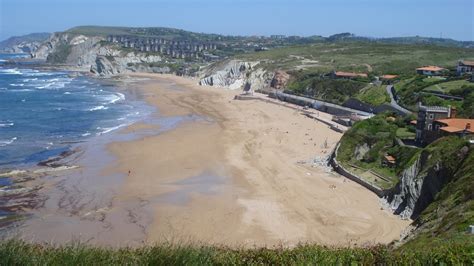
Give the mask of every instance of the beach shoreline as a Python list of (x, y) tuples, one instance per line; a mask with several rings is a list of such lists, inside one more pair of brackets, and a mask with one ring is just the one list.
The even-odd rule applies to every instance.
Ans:
[[(107, 144), (104, 156), (111, 156), (107, 161), (94, 162), (93, 153), (86, 154), (84, 168), (66, 176), (82, 184), (70, 199), (85, 203), (74, 210), (55, 206), (57, 199), (49, 199), (51, 207), (38, 211), (37, 216), (43, 218), (29, 221), (22, 228), (24, 236), (44, 241), (53, 234), (57, 242), (66, 243), (72, 237), (93, 244), (111, 246), (133, 246), (160, 243), (197, 243), (237, 247), (272, 246), (294, 246), (300, 243), (312, 243), (341, 246), (387, 243), (397, 239), (408, 222), (380, 208), (379, 199), (368, 190), (312, 162), (327, 157), (342, 135), (332, 130), (326, 125), (302, 115), (300, 111), (261, 101), (240, 101), (232, 99), (240, 92), (198, 86), (194, 80), (171, 75), (153, 74), (123, 74), (119, 80), (134, 80), (133, 92), (141, 95), (146, 103), (157, 109), (148, 118), (118, 131), (113, 134), (122, 137)], [(96, 186), (93, 193), (86, 191), (90, 186)], [(90, 175), (99, 175), (101, 181)], [(57, 228), (47, 230), (55, 223)]]
[[(409, 223), (380, 208), (378, 198), (366, 189), (334, 173), (326, 173), (322, 167), (300, 162), (328, 156), (342, 135), (331, 130), (328, 126), (301, 115), (300, 111), (277, 105), (256, 101), (235, 101), (234, 96), (241, 92), (198, 86), (193, 80), (170, 75), (148, 74), (138, 74), (134, 77), (146, 77), (152, 79), (143, 85), (142, 90), (147, 103), (157, 107), (161, 116), (184, 116), (195, 115), (204, 118), (186, 122), (171, 131), (131, 142), (111, 144), (109, 150), (119, 159), (115, 170), (125, 175), (130, 173), (125, 182), (122, 194), (150, 202), (154, 216), (147, 229), (146, 243), (177, 241), (202, 242), (212, 244), (238, 246), (255, 246), (294, 245), (305, 242), (314, 242), (327, 245), (343, 245), (377, 243), (388, 243), (398, 238), (401, 231)], [(157, 159), (155, 150), (168, 155)], [(171, 84), (166, 89), (163, 80)], [(357, 204), (353, 207), (349, 202), (354, 200)], [(355, 194), (353, 200), (346, 194)], [(349, 210), (355, 206), (361, 210)]]

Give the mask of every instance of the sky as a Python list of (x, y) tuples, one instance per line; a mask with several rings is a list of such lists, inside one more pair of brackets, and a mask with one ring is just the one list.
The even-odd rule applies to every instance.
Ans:
[(178, 28), (197, 32), (216, 33), (230, 35), (266, 35), (277, 34), (306, 36), (313, 35), (329, 36), (336, 33), (350, 32), (360, 36), (379, 37), (421, 36), (451, 38), (458, 40), (474, 41), (474, 0), (300, 0), (146, 0), (0, 0), (0, 41), (12, 36), (38, 32), (56, 32), (80, 25), (125, 26), (139, 26), (143, 27), (158, 26)]

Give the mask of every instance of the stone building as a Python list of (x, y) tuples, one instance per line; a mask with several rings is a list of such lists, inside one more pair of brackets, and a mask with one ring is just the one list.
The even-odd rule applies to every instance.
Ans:
[[(418, 116), (416, 122), (416, 142), (422, 145), (428, 144), (438, 138), (438, 133), (434, 131), (433, 123), (435, 120), (444, 119), (448, 118), (455, 117), (455, 110), (450, 107), (430, 106), (423, 106), (420, 102), (419, 107)], [(454, 111), (454, 113), (451, 112)]]

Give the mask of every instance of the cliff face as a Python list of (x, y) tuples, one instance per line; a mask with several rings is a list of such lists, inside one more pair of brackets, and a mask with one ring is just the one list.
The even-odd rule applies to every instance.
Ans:
[(272, 87), (279, 89), (283, 87), (288, 79), (287, 74), (282, 71), (270, 72), (259, 66), (259, 62), (249, 62), (238, 60), (226, 60), (221, 62), (215, 63), (203, 69), (200, 73), (200, 85), (225, 87), (229, 89), (264, 90)]
[(104, 39), (101, 37), (91, 37), (80, 35), (76, 35), (65, 33), (54, 33), (32, 54), (32, 58), (44, 59), (51, 63), (58, 63), (80, 67), (88, 68), (89, 66), (95, 62), (95, 58), (101, 46), (99, 42)]
[(469, 152), (469, 148), (463, 140), (456, 138), (446, 138), (439, 140), (422, 150), (419, 154), (415, 155), (414, 162), (403, 171), (401, 175), (400, 181), (386, 199), (395, 214), (398, 214), (405, 218), (415, 219), (433, 202), (440, 191), (450, 182), (454, 181), (458, 170), (462, 165)]
[(50, 63), (57, 63), (69, 65), (87, 70), (101, 76), (108, 76), (126, 72), (144, 71), (145, 72), (165, 72), (170, 70), (165, 68), (152, 68), (149, 64), (163, 61), (160, 56), (134, 51), (123, 51), (120, 47), (104, 43), (104, 37), (88, 36), (66, 33), (55, 33), (32, 54), (32, 58), (45, 59)]
[(0, 51), (3, 53), (32, 53), (36, 51), (41, 45), (43, 41), (44, 41), (49, 37), (50, 33), (33, 33), (27, 35), (11, 37), (1, 42), (0, 43)]

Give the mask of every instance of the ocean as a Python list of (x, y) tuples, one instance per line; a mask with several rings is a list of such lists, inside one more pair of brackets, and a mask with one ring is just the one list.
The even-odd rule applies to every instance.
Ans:
[(102, 136), (137, 121), (151, 111), (146, 105), (137, 99), (132, 99), (114, 85), (89, 77), (77, 75), (64, 71), (46, 71), (29, 68), (27, 64), (7, 65), (6, 60), (15, 57), (21, 57), (25, 55), (0, 54), (0, 168), (11, 168), (32, 166), (50, 157), (55, 156), (68, 149), (75, 143), (86, 141), (90, 138)]

